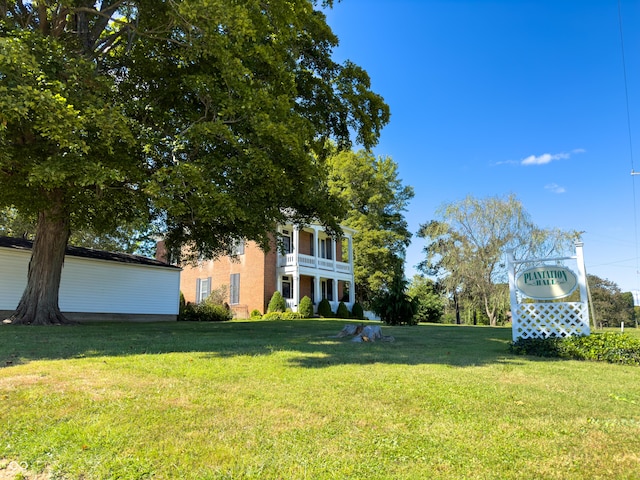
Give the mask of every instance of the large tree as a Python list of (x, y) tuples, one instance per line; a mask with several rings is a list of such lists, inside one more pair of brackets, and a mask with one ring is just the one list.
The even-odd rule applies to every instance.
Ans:
[(38, 220), (26, 290), (11, 321), (15, 323), (41, 324), (64, 323), (57, 298), (65, 249), (71, 230), (108, 233), (129, 222), (154, 220), (165, 226), (167, 243), (175, 253), (188, 251), (211, 257), (228, 250), (236, 238), (253, 239), (266, 246), (269, 234), (278, 222), (318, 220), (337, 231), (340, 205), (329, 195), (323, 163), (329, 138), (341, 149), (351, 147), (350, 132), (354, 132), (356, 141), (368, 148), (376, 143), (380, 130), (389, 119), (388, 106), (371, 90), (367, 73), (349, 61), (338, 65), (331, 57), (338, 40), (328, 26), (324, 15), (311, 0), (164, 0), (4, 0), (0, 2), (0, 208), (9, 206)]
[(623, 323), (627, 326), (635, 326), (635, 315), (633, 297), (632, 292), (622, 292), (618, 285), (613, 281), (589, 274), (587, 278), (589, 289), (591, 302), (596, 324), (601, 328), (606, 327), (618, 327)]
[(571, 231), (567, 232), (556, 229), (541, 229), (535, 225), (521, 203), (513, 194), (507, 197), (491, 197), (480, 199), (470, 196), (458, 202), (443, 205), (436, 213), (441, 217), (420, 226), (418, 236), (427, 240), (425, 248), (426, 259), (419, 266), (427, 274), (439, 276), (442, 283), (456, 302), (462, 295), (469, 302), (484, 311), (491, 325), (496, 324), (500, 305), (506, 305), (504, 284), (508, 281), (504, 255), (507, 248), (514, 248), (517, 258), (537, 258), (564, 253), (578, 237), (578, 233)]
[[(136, 219), (135, 223), (128, 223), (118, 226), (115, 230), (100, 234), (85, 230), (71, 230), (68, 242), (71, 245), (108, 251), (151, 256), (155, 254), (158, 235), (159, 234), (158, 225), (150, 224), (143, 219)], [(15, 208), (9, 207), (0, 210), (0, 235), (5, 236), (33, 240), (36, 232), (36, 219), (23, 217)]]
[(414, 195), (413, 188), (404, 185), (398, 175), (398, 165), (388, 156), (376, 156), (368, 151), (346, 151), (330, 156), (328, 161), (331, 193), (343, 201), (348, 212), (343, 224), (355, 229), (354, 242), (354, 271), (356, 287), (356, 296), (358, 301), (368, 305), (373, 298), (391, 285), (397, 272), (401, 272), (404, 264), (406, 248), (410, 242), (411, 234), (408, 229), (404, 214), (409, 202)]

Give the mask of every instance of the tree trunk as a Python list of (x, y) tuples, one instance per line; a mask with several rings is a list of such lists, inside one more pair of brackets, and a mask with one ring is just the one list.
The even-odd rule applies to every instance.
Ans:
[(15, 313), (8, 319), (12, 324), (23, 325), (57, 325), (74, 323), (63, 317), (59, 307), (59, 291), (61, 276), (65, 253), (70, 231), (69, 226), (69, 218), (66, 214), (61, 199), (61, 195), (58, 195), (54, 204), (47, 210), (39, 213), (35, 239), (33, 245), (31, 258), (29, 264), (27, 285)]

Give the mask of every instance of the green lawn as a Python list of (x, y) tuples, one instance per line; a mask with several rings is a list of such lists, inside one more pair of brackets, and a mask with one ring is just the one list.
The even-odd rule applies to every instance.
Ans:
[(395, 343), (353, 343), (348, 339), (332, 338), (346, 322), (338, 320), (210, 323), (97, 324), (74, 327), (0, 327), (0, 459), (22, 461), (35, 473), (49, 467), (53, 478), (86, 479), (536, 479), (640, 479), (640, 370), (636, 367), (512, 356), (508, 351), (510, 328), (423, 325), (414, 327), (383, 327), (383, 334), (395, 336)]

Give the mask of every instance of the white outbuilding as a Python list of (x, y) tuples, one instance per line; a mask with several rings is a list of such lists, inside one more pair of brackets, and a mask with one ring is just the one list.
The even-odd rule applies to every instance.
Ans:
[[(59, 298), (60, 309), (69, 319), (79, 321), (176, 321), (179, 308), (180, 268), (147, 257), (76, 247), (67, 247), (61, 279)], [(32, 241), (0, 236), (0, 319), (8, 317), (16, 309), (27, 282), (28, 265), (31, 255)]]

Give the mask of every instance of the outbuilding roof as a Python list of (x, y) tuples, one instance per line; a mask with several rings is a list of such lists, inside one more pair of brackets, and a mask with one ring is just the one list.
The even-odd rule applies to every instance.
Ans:
[[(70, 256), (109, 261), (129, 264), (142, 265), (179, 269), (179, 267), (154, 259), (142, 256), (115, 252), (110, 252), (106, 251), (74, 246), (67, 246), (65, 255)], [(0, 236), (0, 248), (28, 251), (32, 249), (33, 242), (25, 239), (2, 236)]]

